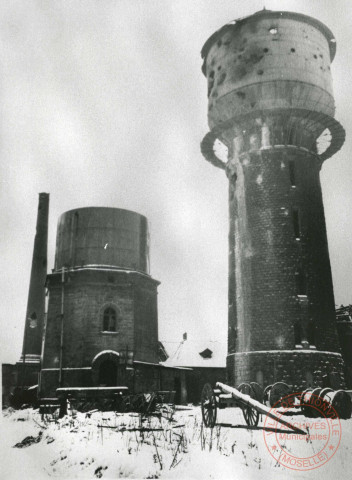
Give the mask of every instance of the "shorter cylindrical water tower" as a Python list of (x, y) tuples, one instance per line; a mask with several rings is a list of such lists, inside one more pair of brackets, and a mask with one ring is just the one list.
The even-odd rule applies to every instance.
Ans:
[(57, 387), (77, 387), (127, 385), (133, 383), (133, 362), (146, 362), (151, 365), (158, 363), (157, 281), (149, 275), (148, 221), (145, 217), (137, 213), (122, 209), (93, 207), (72, 210), (63, 214), (59, 219), (57, 233), (55, 268), (47, 278), (47, 286), (49, 294), (48, 310), (43, 350), (40, 389), (40, 397), (53, 397)]

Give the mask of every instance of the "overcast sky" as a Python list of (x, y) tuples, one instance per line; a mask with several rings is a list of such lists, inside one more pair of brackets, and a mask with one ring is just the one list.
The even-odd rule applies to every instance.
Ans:
[(0, 307), (2, 362), (14, 362), (20, 359), (39, 192), (50, 192), (49, 269), (53, 268), (57, 219), (66, 210), (87, 206), (106, 206), (130, 209), (146, 215), (150, 222), (151, 238), (151, 275), (162, 282), (159, 288), (159, 335), (162, 340), (180, 340), (184, 331), (194, 336), (226, 341), (227, 325), (227, 245), (228, 227), (227, 182), (224, 172), (211, 166), (201, 156), (199, 144), (208, 129), (206, 81), (201, 72), (200, 50), (208, 37), (225, 23), (262, 9), (289, 10), (310, 15), (325, 23), (337, 37), (337, 52), (332, 71), (338, 118), (347, 131), (347, 140), (342, 150), (324, 164), (321, 175), (336, 303), (352, 303), (352, 167), (351, 150), (352, 6), (349, 0), (304, 0), (300, 1), (248, 0), (114, 0), (30, 1), (0, 0), (1, 102), (0, 170), (1, 190), (1, 303)]

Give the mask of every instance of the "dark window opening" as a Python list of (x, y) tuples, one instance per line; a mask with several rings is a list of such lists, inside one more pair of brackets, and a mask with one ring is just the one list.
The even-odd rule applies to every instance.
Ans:
[(314, 319), (310, 319), (308, 324), (307, 331), (307, 339), (310, 345), (314, 345), (316, 344), (315, 337), (315, 331), (316, 333), (315, 324), (313, 320)]
[(291, 186), (296, 186), (296, 179), (295, 164), (294, 160), (289, 160), (288, 165), (289, 171), (289, 175)]
[(299, 239), (301, 236), (300, 226), (299, 211), (297, 208), (294, 208), (292, 212), (293, 217), (293, 221), (294, 233), (296, 239)]
[(307, 295), (307, 285), (306, 278), (305, 274), (301, 271), (297, 271), (295, 275), (296, 287), (296, 294), (299, 295)]
[(294, 333), (295, 345), (299, 345), (301, 344), (302, 336), (301, 325), (300, 321), (296, 321), (294, 324)]
[(111, 307), (109, 307), (104, 310), (103, 319), (103, 330), (106, 331), (110, 331), (115, 332), (116, 330), (116, 311)]
[(200, 352), (199, 351), (199, 355), (200, 355), (205, 359), (212, 358), (212, 356), (213, 352), (209, 349), (207, 347), (204, 351)]

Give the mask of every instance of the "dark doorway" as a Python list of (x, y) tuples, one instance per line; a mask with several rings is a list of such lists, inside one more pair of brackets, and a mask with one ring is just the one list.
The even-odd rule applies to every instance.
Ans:
[(108, 387), (117, 385), (117, 367), (116, 363), (111, 360), (106, 360), (100, 365), (99, 370), (99, 385), (102, 386), (108, 386)]
[(176, 377), (174, 379), (174, 389), (176, 393), (175, 394), (175, 404), (180, 404), (181, 402), (181, 383), (180, 378)]

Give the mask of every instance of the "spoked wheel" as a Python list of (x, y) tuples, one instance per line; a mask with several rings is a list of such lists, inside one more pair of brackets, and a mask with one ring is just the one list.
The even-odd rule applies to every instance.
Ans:
[[(243, 415), (248, 426), (257, 426), (259, 421), (259, 412), (251, 407), (247, 406), (242, 406), (244, 407), (241, 407)], [(253, 388), (250, 384), (244, 383), (237, 388), (241, 393), (248, 395), (252, 398), (256, 400), (257, 400), (255, 392)]]
[(207, 427), (213, 428), (215, 426), (217, 413), (217, 403), (215, 394), (211, 385), (208, 383), (204, 385), (201, 395), (201, 404), (202, 416), (204, 424)]

